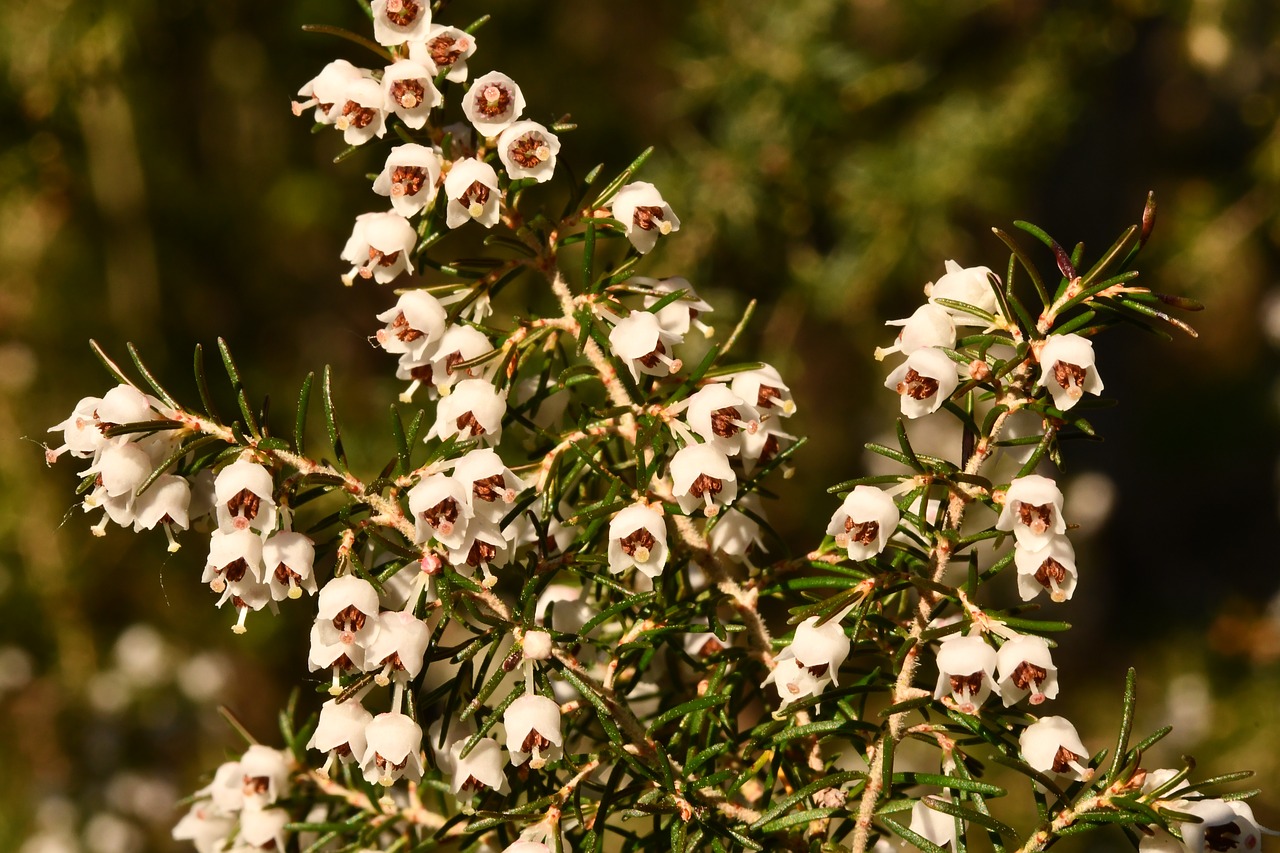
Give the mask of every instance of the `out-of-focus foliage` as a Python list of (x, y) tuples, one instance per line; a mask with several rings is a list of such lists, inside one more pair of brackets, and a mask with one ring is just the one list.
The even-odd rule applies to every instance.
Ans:
[[(832, 0), (526, 4), (457, 0), (443, 14), (458, 22), (491, 12), (475, 64), (513, 73), (535, 102), (578, 117), (585, 131), (567, 136), (564, 159), (576, 168), (622, 164), (649, 143), (661, 153), (650, 173), (683, 219), (682, 237), (648, 271), (683, 271), (715, 300), (763, 298), (756, 334), (794, 384), (811, 444), (801, 458), (779, 528), (796, 543), (815, 541), (831, 505), (813, 505), (822, 486), (863, 471), (868, 412), (884, 370), (869, 355), (947, 257), (971, 266), (1004, 256), (987, 227), (1019, 216), (1097, 246), (1138, 210), (1148, 188), (1162, 204), (1150, 284), (1206, 301), (1199, 343), (1170, 345), (1161, 364), (1133, 363), (1119, 347), (1099, 351), (1123, 408), (1099, 420), (1117, 448), (1148, 435), (1140, 463), (1100, 448), (1086, 454), (1075, 505), (1094, 507), (1090, 597), (1070, 605), (1081, 660), (1062, 669), (1114, 696), (1131, 642), (1164, 651), (1163, 666), (1141, 672), (1153, 724), (1180, 713), (1177, 748), (1218, 755), (1224, 769), (1252, 765), (1275, 800), (1280, 744), (1262, 741), (1255, 716), (1278, 700), (1279, 617), (1262, 602), (1275, 591), (1276, 443), (1280, 164), (1280, 6), (1248, 0), (969, 0)], [(281, 665), (293, 671), (302, 651), (272, 641), (305, 633), (263, 625), (241, 641), (231, 636), (190, 574), (189, 553), (160, 565), (146, 536), (90, 540), (61, 473), (45, 472), (36, 441), (82, 397), (106, 385), (83, 340), (136, 341), (164, 378), (183, 390), (191, 344), (226, 334), (255, 387), (272, 373), (282, 392), (325, 361), (344, 365), (343, 401), (353, 466), (380, 457), (381, 404), (360, 424), (361, 403), (393, 397), (385, 370), (365, 341), (385, 294), (340, 287), (337, 254), (353, 216), (371, 205), (359, 181), (334, 179), (335, 141), (316, 142), (288, 112), (288, 97), (335, 52), (329, 37), (300, 33), (301, 23), (359, 21), (356, 3), (10, 0), (0, 11), (0, 415), (0, 849), (73, 850), (166, 849), (171, 802), (211, 760), (190, 747), (236, 743), (210, 703), (228, 702), (263, 736), (273, 722), (253, 717)], [(338, 168), (349, 178), (373, 170), (373, 155), (357, 155)], [(1087, 722), (1090, 697), (1077, 694), (1068, 712)], [(1108, 504), (1123, 503), (1124, 522), (1106, 525)]]

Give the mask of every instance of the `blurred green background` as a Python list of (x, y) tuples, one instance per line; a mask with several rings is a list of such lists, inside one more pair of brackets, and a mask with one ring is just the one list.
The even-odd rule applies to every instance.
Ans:
[[(835, 503), (822, 489), (869, 468), (861, 445), (884, 434), (896, 405), (870, 352), (892, 338), (882, 321), (909, 314), (946, 259), (1003, 270), (1007, 255), (989, 229), (1022, 217), (1095, 254), (1139, 215), (1147, 189), (1160, 201), (1160, 221), (1142, 268), (1147, 285), (1205, 301), (1200, 340), (1165, 343), (1137, 333), (1099, 342), (1099, 369), (1120, 405), (1092, 418), (1107, 442), (1074, 446), (1067, 478), (1083, 577), (1077, 599), (1057, 611), (1077, 625), (1058, 653), (1064, 688), (1058, 704), (1096, 749), (1112, 736), (1125, 666), (1140, 666), (1140, 729), (1178, 726), (1152, 763), (1198, 753), (1204, 774), (1248, 766), (1259, 771), (1259, 817), (1280, 825), (1280, 733), (1271, 710), (1280, 699), (1280, 607), (1270, 603), (1277, 587), (1277, 351), (1280, 340), (1280, 5), (1252, 0), (792, 0), (514, 3), (457, 1), (437, 17), (459, 25), (491, 12), (471, 67), (506, 71), (522, 84), (537, 120), (569, 114), (580, 123), (560, 155), (580, 173), (600, 161), (618, 169), (650, 143), (659, 149), (648, 171), (682, 219), (682, 231), (644, 262), (645, 274), (687, 276), (717, 307), (722, 326), (753, 296), (763, 303), (743, 353), (771, 360), (791, 382), (800, 410), (788, 426), (813, 437), (772, 518), (794, 550), (814, 545)], [(74, 462), (46, 471), (38, 442), (80, 399), (110, 386), (85, 343), (92, 336), (117, 355), (133, 340), (167, 384), (193, 400), (192, 345), (227, 337), (253, 390), (289, 401), (305, 372), (333, 362), (353, 464), (372, 472), (391, 448), (383, 427), (394, 365), (365, 341), (392, 294), (369, 285), (342, 288), (338, 255), (355, 213), (382, 207), (362, 176), (381, 163), (381, 148), (332, 164), (341, 142), (289, 114), (292, 93), (333, 57), (369, 62), (356, 45), (299, 31), (304, 22), (366, 27), (355, 2), (9, 0), (0, 6), (0, 626), (0, 849), (32, 853), (167, 850), (174, 805), (237, 741), (213, 709), (225, 702), (268, 742), (280, 696), (303, 670), (306, 613), (254, 619), (248, 636), (236, 639), (197, 578), (203, 552), (196, 544), (165, 560), (162, 535), (91, 537), (72, 495)]]

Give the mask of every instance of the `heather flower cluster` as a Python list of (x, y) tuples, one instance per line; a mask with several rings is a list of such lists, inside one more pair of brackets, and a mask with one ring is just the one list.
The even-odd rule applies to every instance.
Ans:
[[(809, 849), (957, 849), (969, 835), (1041, 851), (1072, 826), (1124, 824), (1151, 850), (1257, 849), (1261, 831), (1248, 807), (1175, 770), (1148, 770), (1126, 727), (1110, 760), (1086, 746), (1070, 721), (1040, 710), (1061, 693), (1054, 635), (1066, 626), (1027, 615), (1076, 594), (1077, 569), (1063, 493), (1051, 475), (1064, 435), (1093, 433), (1083, 415), (1103, 389), (1090, 339), (1120, 321), (1150, 321), (1149, 302), (1172, 299), (1131, 285), (1130, 261), (1149, 235), (1151, 210), (1089, 271), (1039, 230), (1063, 277), (1053, 293), (1006, 234), (1043, 307), (1029, 312), (1012, 277), (951, 262), (878, 359), (893, 358), (884, 386), (898, 397), (897, 448), (867, 445), (903, 470), (839, 483), (840, 506), (798, 554), (769, 525), (772, 483), (790, 471), (804, 440), (790, 424), (801, 405), (774, 366), (734, 356), (748, 316), (723, 338), (707, 322), (714, 309), (685, 277), (636, 274), (682, 224), (656, 185), (636, 179), (647, 152), (610, 181), (557, 167), (570, 122), (553, 121), (477, 48), (476, 28), (445, 25), (422, 0), (371, 0), (372, 35), (346, 34), (380, 59), (368, 69), (337, 58), (301, 87), (293, 112), (340, 132), (351, 156), (368, 157), (378, 209), (358, 215), (340, 258), (344, 284), (394, 285), (368, 330), (403, 389), (392, 411), (392, 456), (377, 477), (361, 478), (347, 465), (329, 368), (303, 385), (290, 439), (261, 418), (224, 343), (218, 349), (239, 409), (229, 420), (215, 410), (198, 350), (199, 408), (180, 405), (133, 352), (139, 382), (102, 354), (120, 385), (76, 404), (46, 457), (85, 460), (79, 493), (95, 529), (164, 530), (170, 551), (184, 544), (205, 555), (200, 577), (238, 635), (282, 605), (304, 607), (311, 625), (297, 675), (309, 688), (281, 718), (282, 749), (255, 744), (217, 769), (173, 831), (200, 850), (434, 849), (441, 844), (486, 851)], [(1014, 785), (981, 772), (992, 754), (1028, 779), (1044, 821), (1023, 837), (988, 808)], [(955, 422), (955, 456), (917, 453), (910, 433), (922, 418)], [(937, 749), (937, 766), (925, 774), (894, 765), (896, 745), (910, 737)], [(515, 280), (557, 309), (538, 316), (509, 298)], [(307, 447), (313, 396), (329, 443), (322, 454)], [(482, 238), (484, 250), (450, 248), (461, 230)], [(1021, 604), (1002, 606), (1004, 582)]]

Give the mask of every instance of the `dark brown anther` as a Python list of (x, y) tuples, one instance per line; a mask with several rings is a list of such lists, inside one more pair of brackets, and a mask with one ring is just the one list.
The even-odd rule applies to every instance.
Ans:
[(1049, 528), (1053, 517), (1053, 504), (1033, 505), (1019, 501), (1017, 511), (1020, 522), (1036, 534), (1040, 534)]
[(407, 196), (416, 195), (425, 185), (428, 174), (425, 168), (413, 166), (397, 166), (392, 170), (391, 179), (393, 190), (398, 189), (400, 194)]
[(420, 516), (433, 528), (438, 528), (442, 522), (455, 523), (459, 515), (459, 507), (456, 500), (452, 498), (446, 498), (439, 503), (421, 512)]
[(629, 556), (634, 556), (637, 549), (642, 547), (651, 552), (655, 544), (656, 540), (652, 533), (646, 527), (641, 527), (619, 541), (623, 551)]
[(770, 433), (766, 439), (760, 455), (759, 463), (763, 464), (767, 463), (777, 455), (780, 450), (780, 444), (776, 435)]
[(376, 118), (376, 110), (371, 108), (366, 108), (362, 106), (354, 100), (348, 100), (342, 110), (342, 115), (346, 117), (350, 125), (357, 128), (365, 128)]
[(408, 27), (418, 18), (421, 12), (421, 7), (417, 0), (391, 0), (387, 4), (385, 15), (388, 21), (398, 27)]
[(635, 226), (645, 231), (649, 231), (655, 228), (660, 228), (660, 224), (665, 218), (664, 213), (662, 208), (657, 206), (637, 206), (634, 211), (633, 220)]
[(429, 364), (417, 366), (410, 369), (409, 373), (412, 379), (429, 384), (433, 383), (433, 367)]
[(405, 759), (398, 763), (392, 763), (379, 754), (375, 753), (375, 763), (378, 768), (385, 771), (389, 767), (395, 771), (401, 771), (406, 767), (409, 759), (408, 754)]
[(548, 749), (552, 743), (546, 738), (541, 735), (534, 729), (527, 735), (522, 744), (521, 749), (522, 752), (531, 753), (535, 747), (540, 750)]
[(270, 781), (267, 776), (251, 777), (246, 774), (243, 778), (243, 791), (245, 795), (249, 795), (262, 794), (268, 792)]
[(1025, 661), (1017, 666), (1012, 675), (1013, 684), (1021, 690), (1032, 690), (1042, 683), (1047, 676), (1047, 670)]
[(335, 615), (332, 621), (335, 628), (341, 631), (346, 629), (348, 623), (352, 631), (359, 631), (364, 627), (367, 616), (354, 605), (350, 605)]
[(533, 132), (522, 135), (508, 149), (511, 159), (520, 166), (526, 168), (534, 168), (543, 162), (537, 152), (546, 145), (546, 140), (539, 134)]
[(489, 502), (493, 502), (499, 499), (506, 490), (505, 483), (502, 474), (496, 474), (487, 478), (476, 480), (473, 484), (473, 493), (477, 498)]
[(875, 521), (854, 522), (852, 518), (846, 518), (844, 526), (850, 540), (859, 544), (868, 545), (876, 542), (879, 532), (879, 523)]
[(963, 695), (966, 690), (971, 697), (979, 693), (982, 687), (985, 674), (984, 670), (967, 675), (950, 675), (949, 680), (953, 693)]
[(502, 666), (503, 670), (509, 672), (513, 671), (519, 664), (522, 659), (522, 652), (518, 651), (511, 653), (508, 657), (504, 659)]
[[(368, 251), (368, 256), (371, 261), (375, 261), (381, 266), (390, 266), (394, 265), (400, 255), (400, 251), (385, 254), (371, 246)], [(362, 270), (362, 277), (369, 277), (372, 273), (367, 270)]]
[(759, 387), (756, 404), (758, 408), (774, 408), (772, 400), (779, 400), (783, 397), (781, 390), (773, 387), (761, 384)]
[(466, 791), (479, 792), (483, 790), (487, 790), (487, 786), (473, 776), (469, 776), (466, 780), (460, 787), (462, 791)]
[(352, 755), (352, 749), (348, 741), (334, 747), (333, 750), (339, 757), (346, 757)]
[(440, 35), (428, 42), (427, 49), (435, 65), (441, 69), (451, 66), (459, 59), (463, 51), (455, 47), (457, 40), (450, 35)]
[(909, 368), (902, 382), (897, 383), (896, 391), (901, 395), (906, 395), (915, 400), (922, 400), (931, 397), (938, 391), (939, 385), (938, 380), (931, 377), (923, 376), (913, 369)]
[(393, 670), (398, 671), (404, 671), (405, 669), (398, 652), (393, 652), (382, 660), (379, 665), (384, 667), (390, 665)]
[(248, 569), (248, 565), (244, 558), (238, 558), (222, 568), (222, 574), (227, 581), (233, 583), (241, 581), (244, 577)]
[(424, 333), (410, 326), (403, 312), (399, 312), (395, 318), (391, 322), (390, 327), (398, 339), (404, 342), (412, 342), (422, 337)]
[(244, 489), (227, 501), (228, 512), (234, 517), (238, 516), (250, 521), (255, 519), (260, 509), (261, 498), (250, 490)]
[[(502, 115), (510, 108), (512, 101), (512, 94), (505, 85), (498, 83), (490, 83), (477, 93), (475, 100), (476, 109), (484, 116), (490, 118)], [(496, 90), (496, 97), (491, 97), (490, 92)]]
[(479, 181), (475, 181), (458, 197), (458, 202), (465, 208), (469, 208), (473, 203), (477, 203), (483, 206), (487, 203), (490, 195), (490, 188)]
[(817, 678), (820, 678), (826, 675), (829, 671), (830, 667), (829, 663), (822, 664), (806, 667), (810, 674)]
[(1060, 746), (1057, 751), (1054, 757), (1052, 768), (1055, 773), (1066, 773), (1071, 770), (1070, 763), (1077, 763), (1082, 760), (1082, 756), (1075, 754), (1063, 746)]
[(1046, 588), (1051, 588), (1051, 581), (1055, 583), (1062, 583), (1068, 575), (1065, 567), (1054, 558), (1048, 557), (1041, 565), (1034, 576), (1035, 580)]
[(714, 636), (707, 639), (697, 651), (697, 654), (702, 657), (707, 657), (721, 651), (726, 647)]
[(469, 566), (475, 567), (492, 562), (496, 554), (496, 546), (478, 539), (473, 542), (468, 554), (466, 561)]
[(1229, 851), (1237, 848), (1241, 828), (1234, 822), (1205, 827), (1204, 836), (1206, 849), (1214, 851)]
[(283, 563), (279, 563), (273, 573), (274, 577), (281, 585), (288, 585), (291, 579), (296, 583), (301, 583), (302, 579), (300, 574), (292, 570)]
[(654, 350), (648, 354), (638, 359), (641, 364), (650, 368), (655, 368), (659, 362), (659, 356), (666, 353), (666, 348), (660, 339)]
[(1055, 379), (1062, 388), (1068, 389), (1074, 386), (1082, 386), (1085, 380), (1086, 370), (1080, 366), (1059, 361), (1054, 366), (1053, 371)]
[(741, 420), (741, 413), (735, 407), (726, 407), (711, 412), (712, 432), (721, 437), (729, 438), (737, 434), (740, 428), (733, 422)]
[(472, 412), (468, 411), (457, 418), (456, 423), (459, 433), (469, 430), (471, 437), (479, 436), (485, 434), (486, 430), (477, 420)]
[(690, 487), (689, 493), (696, 498), (703, 498), (705, 494), (709, 493), (713, 495), (719, 494), (723, 488), (723, 484), (721, 480), (710, 476), (706, 474), (701, 474), (694, 481)]
[(405, 109), (412, 109), (422, 106), (429, 106), (426, 100), (426, 89), (420, 80), (409, 78), (396, 80), (392, 83), (390, 92), (393, 100), (401, 107)]

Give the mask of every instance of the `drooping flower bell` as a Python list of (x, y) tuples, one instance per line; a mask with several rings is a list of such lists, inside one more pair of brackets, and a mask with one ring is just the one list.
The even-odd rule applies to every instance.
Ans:
[(442, 168), (441, 155), (434, 149), (420, 144), (406, 144), (394, 147), (386, 159), (383, 169), (373, 183), (373, 192), (389, 198), (394, 211), (406, 218), (416, 215), (435, 198)]
[(500, 133), (497, 144), (499, 157), (511, 179), (515, 180), (531, 178), (540, 183), (550, 180), (553, 174), (560, 143), (557, 136), (540, 123), (529, 121), (516, 121)]
[(134, 531), (152, 529), (158, 524), (163, 525), (170, 542), (169, 552), (178, 551), (178, 544), (173, 537), (173, 528), (187, 530), (190, 524), (189, 511), (191, 496), (190, 485), (184, 477), (168, 474), (161, 474), (150, 487), (134, 500)]
[(783, 381), (777, 370), (770, 365), (764, 363), (761, 367), (732, 374), (728, 379), (731, 390), (749, 404), (754, 406), (762, 415), (776, 415), (788, 417), (795, 413), (796, 407), (790, 389)]
[(401, 777), (416, 781), (420, 780), (424, 769), (421, 752), (422, 736), (421, 728), (409, 716), (396, 712), (378, 714), (365, 730), (366, 747), (360, 761), (365, 780), (371, 784), (376, 783), (388, 788)]
[(649, 253), (655, 246), (659, 236), (666, 236), (680, 229), (680, 220), (653, 184), (646, 182), (634, 182), (622, 186), (608, 205), (614, 218), (622, 223), (625, 235), (641, 254)]
[(723, 555), (736, 562), (747, 562), (748, 551), (754, 546), (762, 550), (767, 550), (761, 537), (761, 527), (757, 519), (766, 519), (763, 503), (758, 494), (753, 492), (739, 499), (716, 523), (708, 535), (708, 544), (712, 551)]
[(708, 517), (716, 515), (720, 507), (733, 502), (737, 494), (736, 476), (726, 456), (714, 446), (705, 443), (688, 445), (677, 452), (670, 461), (670, 470), (673, 486), (672, 492), (685, 514), (693, 514), (700, 505)]
[(263, 466), (242, 458), (223, 468), (217, 475), (214, 485), (216, 504), (216, 513), (219, 529), (226, 531), (250, 529), (265, 533), (275, 529), (277, 516), (276, 505), (273, 496), (273, 483), (271, 473)]
[(266, 808), (246, 807), (240, 814), (237, 850), (260, 851), (285, 850), (286, 826), (290, 819), (289, 813), (284, 808)]
[(960, 384), (956, 365), (941, 348), (928, 347), (914, 350), (902, 364), (889, 373), (884, 385), (900, 395), (900, 407), (902, 414), (911, 419), (922, 417), (938, 410)]
[(453, 765), (451, 788), (458, 800), (467, 800), (481, 791), (490, 790), (506, 793), (509, 789), (504, 770), (504, 763), (501, 744), (491, 738), (480, 738), (465, 757), (462, 753), (468, 738), (459, 738), (451, 747), (451, 761)]
[(667, 532), (663, 516), (646, 504), (635, 504), (619, 511), (610, 522), (609, 529), (608, 559), (609, 571), (615, 574), (620, 573), (633, 566), (648, 577), (654, 578), (661, 574), (666, 563), (668, 555)]
[(430, 639), (430, 632), (425, 622), (408, 611), (385, 611), (378, 616), (379, 629), (375, 638), (367, 650), (365, 665), (367, 671), (379, 671), (374, 681), (381, 686), (386, 686), (393, 678), (401, 683), (416, 678), (422, 670), (424, 655)]
[[(953, 816), (928, 806), (923, 798), (912, 805), (909, 828), (913, 832), (937, 846), (955, 850), (957, 845), (956, 821)], [(948, 793), (931, 797), (934, 799), (950, 803), (953, 797)]]
[(1028, 475), (1013, 480), (1006, 492), (1003, 506), (995, 529), (1013, 532), (1020, 547), (1035, 550), (1048, 546), (1054, 537), (1065, 533), (1066, 525), (1062, 515), (1063, 496), (1053, 479), (1038, 475)]
[(818, 678), (829, 677), (832, 683), (838, 686), (838, 673), (850, 651), (851, 643), (841, 624), (840, 618), (831, 618), (819, 626), (819, 617), (814, 616), (806, 619), (797, 625), (792, 642), (780, 653), (779, 657), (793, 657)]
[(353, 230), (339, 257), (352, 265), (348, 274), (343, 277), (344, 283), (351, 285), (357, 276), (364, 279), (372, 279), (379, 284), (387, 284), (405, 272), (412, 274), (414, 270), (411, 256), (417, 241), (417, 235), (410, 223), (399, 212), (367, 212), (357, 216)]
[(249, 529), (233, 529), (229, 531), (216, 530), (211, 533), (210, 547), (202, 580), (215, 592), (222, 593), (229, 583), (239, 583), (247, 577), (261, 581), (263, 573), (263, 539)]
[(427, 37), (431, 22), (431, 7), (428, 0), (372, 0), (369, 10), (373, 18), (374, 34), (375, 40), (380, 44), (388, 46), (397, 46), (407, 42), (421, 41)]
[(308, 748), (329, 754), (321, 771), (327, 776), (336, 760), (349, 764), (360, 760), (365, 753), (367, 742), (365, 731), (374, 718), (354, 697), (340, 704), (334, 699), (325, 702), (320, 711), (316, 729), (308, 743)]
[(300, 116), (307, 109), (315, 106), (314, 121), (323, 124), (333, 124), (345, 102), (345, 92), (349, 83), (367, 76), (367, 72), (342, 59), (338, 59), (327, 64), (316, 77), (309, 81), (299, 90), (298, 95), (307, 100), (293, 102), (292, 109), (295, 116)]
[(679, 371), (682, 366), (681, 360), (673, 356), (674, 347), (681, 341), (663, 330), (656, 316), (650, 312), (637, 310), (618, 320), (610, 331), (609, 338), (611, 351), (626, 364), (634, 381), (639, 382), (641, 374), (663, 376)]
[(1026, 728), (1019, 736), (1019, 743), (1022, 756), (1032, 768), (1042, 773), (1079, 780), (1092, 779), (1093, 771), (1087, 765), (1089, 752), (1082, 743), (1074, 726), (1066, 718), (1058, 716), (1045, 716)]
[(433, 538), (448, 548), (459, 548), (466, 535), (467, 523), (474, 514), (467, 485), (443, 473), (437, 473), (424, 478), (409, 490), (409, 507), (415, 521), (415, 543), (422, 544)]
[(997, 662), (997, 653), (978, 634), (968, 636), (951, 635), (941, 643), (937, 656), (939, 676), (934, 695), (936, 700), (948, 696), (953, 700), (957, 708), (965, 713), (974, 714), (992, 693)]
[(449, 562), (460, 572), (469, 576), (478, 568), (481, 572), (482, 578), (481, 585), (487, 590), (498, 583), (490, 568), (502, 567), (510, 561), (512, 554), (510, 543), (497, 526), (495, 521), (479, 518), (468, 525), (466, 535), (459, 547), (450, 549), (448, 553)]
[(1005, 707), (1010, 707), (1027, 697), (1032, 705), (1040, 705), (1047, 699), (1053, 699), (1057, 696), (1059, 688), (1056, 668), (1053, 663), (1048, 643), (1043, 637), (1028, 635), (1015, 637), (1005, 642), (997, 653), (998, 687)]
[(1074, 334), (1051, 335), (1045, 342), (1039, 353), (1041, 372), (1038, 384), (1048, 388), (1056, 407), (1064, 412), (1075, 406), (1086, 392), (1095, 395), (1100, 394), (1104, 387), (1096, 368), (1092, 342), (1082, 336)]
[(240, 759), (240, 766), (243, 776), (244, 794), (246, 803), (251, 802), (259, 806), (269, 805), (288, 795), (290, 788), (290, 770), (285, 752), (267, 746), (256, 744), (250, 746)]
[(900, 520), (900, 511), (890, 496), (880, 489), (867, 485), (857, 485), (846, 497), (841, 506), (833, 515), (827, 527), (827, 534), (835, 537), (837, 546), (846, 549), (849, 559), (858, 561), (866, 560), (883, 551), (896, 529)]
[(376, 137), (380, 139), (386, 134), (386, 120), (385, 97), (381, 85), (371, 78), (362, 76), (344, 81), (332, 113), (334, 127), (343, 132), (344, 141), (349, 145), (357, 146), (365, 144)]
[(366, 647), (376, 635), (379, 606), (377, 592), (371, 583), (353, 574), (349, 574), (330, 579), (320, 591), (317, 604), (317, 620), (329, 622), (340, 635), (342, 642), (349, 645), (357, 643)]
[(706, 337), (710, 338), (715, 330), (699, 319), (702, 315), (714, 312), (713, 307), (698, 296), (692, 285), (683, 277), (671, 277), (659, 280), (645, 277), (632, 277), (630, 284), (648, 288), (656, 295), (645, 295), (642, 302), (646, 310), (650, 309), (669, 294), (683, 292), (682, 296), (668, 303), (654, 312), (664, 330), (679, 337), (685, 336), (691, 327), (696, 328)]
[(1056, 602), (1068, 601), (1074, 593), (1077, 583), (1077, 570), (1074, 549), (1065, 534), (1052, 537), (1044, 547), (1033, 550), (1019, 546), (1015, 547), (1015, 561), (1019, 594), (1024, 601), (1031, 600), (1044, 591), (1048, 591), (1051, 599)]
[(451, 394), (441, 399), (437, 407), (435, 422), (427, 434), (427, 438), (437, 437), (445, 440), (455, 436), (460, 440), (478, 438), (486, 444), (494, 445), (500, 441), (502, 430), (502, 421), (507, 409), (507, 395), (505, 390), (499, 390), (487, 379), (462, 379), (453, 389)]
[(686, 401), (685, 420), (700, 437), (727, 455), (737, 455), (741, 450), (744, 437), (759, 430), (761, 417), (754, 407), (740, 397), (728, 386), (722, 383), (710, 383), (688, 397)]
[(480, 448), (469, 452), (458, 460), (454, 468), (453, 477), (467, 488), (474, 515), (496, 523), (506, 514), (519, 492), (527, 485), (509, 469), (495, 451), (487, 448)]
[(508, 751), (512, 765), (519, 766), (529, 762), (532, 769), (540, 769), (546, 762), (557, 760), (562, 754), (563, 740), (559, 705), (555, 700), (535, 694), (525, 694), (518, 698), (508, 707), (503, 716)]
[(1253, 853), (1261, 850), (1262, 831), (1249, 805), (1240, 801), (1227, 802), (1220, 799), (1207, 799), (1187, 802), (1178, 809), (1201, 818), (1200, 824), (1187, 821), (1179, 823), (1179, 829), (1183, 842), (1191, 853), (1208, 853), (1212, 851), (1232, 851), (1236, 853)]
[[(944, 299), (972, 306), (993, 315), (998, 313), (998, 302), (989, 279), (993, 274), (989, 268), (983, 266), (963, 268), (953, 260), (947, 260), (944, 265), (947, 272), (926, 289), (930, 302), (937, 304), (936, 300)], [(964, 311), (947, 306), (939, 306), (951, 313), (957, 324), (970, 325), (983, 325), (982, 320)]]
[(273, 600), (298, 599), (304, 592), (313, 595), (317, 593), (317, 583), (314, 573), (315, 550), (312, 541), (305, 534), (289, 531), (281, 531), (270, 536), (263, 545), (262, 560)]
[(433, 83), (434, 71), (430, 68), (412, 60), (400, 60), (385, 68), (382, 81), (386, 112), (394, 112), (409, 128), (420, 129), (426, 124), (429, 112), (443, 102), (443, 97)]
[(778, 714), (783, 713), (789, 705), (807, 698), (820, 695), (831, 682), (829, 675), (816, 675), (807, 667), (795, 658), (780, 658), (764, 680), (762, 686), (773, 684), (781, 702)]
[(877, 348), (875, 354), (876, 360), (881, 360), (889, 354), (896, 352), (908, 355), (920, 349), (935, 347), (954, 348), (956, 341), (956, 328), (951, 313), (944, 308), (931, 303), (925, 303), (906, 319), (886, 321), (886, 325), (902, 327), (892, 346), (885, 348)]
[(491, 71), (475, 80), (462, 101), (463, 113), (483, 137), (495, 137), (510, 126), (518, 119), (525, 109), (525, 100), (519, 86), (509, 76), (497, 71)]
[(488, 229), (497, 224), (500, 215), (499, 202), (501, 196), (497, 174), (489, 164), (475, 158), (465, 158), (454, 162), (444, 181), (444, 190), (447, 198), (446, 225), (453, 230), (474, 219)]

